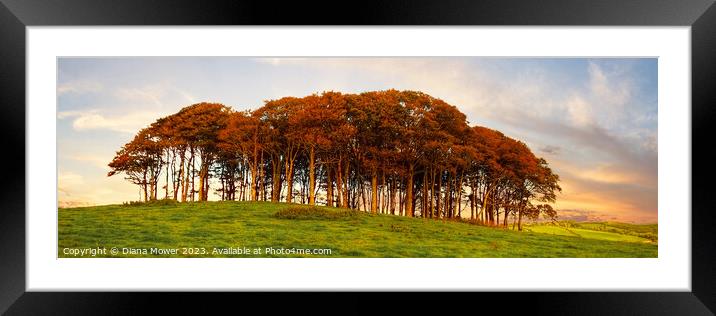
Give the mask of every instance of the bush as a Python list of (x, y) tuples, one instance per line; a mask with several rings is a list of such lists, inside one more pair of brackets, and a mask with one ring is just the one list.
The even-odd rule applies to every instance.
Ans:
[(305, 220), (334, 220), (359, 216), (360, 212), (342, 209), (331, 210), (315, 207), (309, 207), (293, 206), (279, 211), (274, 214), (274, 217), (282, 219)]
[(179, 203), (176, 200), (172, 199), (155, 199), (157, 200), (141, 201), (133, 201), (123, 202), (123, 206), (133, 207), (138, 206), (173, 206)]

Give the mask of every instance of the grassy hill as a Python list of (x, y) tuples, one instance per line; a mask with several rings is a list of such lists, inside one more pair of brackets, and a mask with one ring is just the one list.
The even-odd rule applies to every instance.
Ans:
[[(259, 202), (229, 202), (171, 203), (161, 201), (153, 204), (123, 205), (71, 208), (58, 209), (58, 257), (90, 257), (83, 249), (105, 249), (106, 253), (96, 253), (97, 257), (370, 257), (657, 257), (657, 243), (641, 237), (612, 231), (591, 230), (583, 227), (569, 229), (575, 233), (563, 233), (564, 229), (540, 225), (530, 226), (523, 232), (480, 226), (461, 222), (410, 218), (387, 215), (375, 215), (339, 209)], [(330, 249), (330, 254), (289, 253), (291, 249)], [(261, 253), (254, 254), (252, 249), (260, 249)], [(272, 248), (271, 253), (266, 253), (266, 248)]]
[(595, 239), (616, 241), (635, 242), (652, 242), (656, 243), (658, 240), (658, 228), (657, 224), (643, 224), (641, 225), (615, 222), (584, 222), (580, 223), (576, 222), (567, 221), (561, 222), (557, 225), (551, 224), (539, 224), (527, 225), (525, 230), (533, 232), (586, 238)]

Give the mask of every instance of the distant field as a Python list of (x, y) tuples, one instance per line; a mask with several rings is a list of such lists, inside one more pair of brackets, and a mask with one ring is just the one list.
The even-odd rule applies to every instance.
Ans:
[[(481, 226), (458, 222), (369, 214), (347, 210), (321, 207), (312, 208), (284, 203), (277, 204), (265, 202), (205, 202), (179, 204), (126, 206), (120, 205), (58, 209), (58, 257), (90, 257), (84, 249), (117, 249), (117, 255), (96, 253), (97, 257), (375, 257), (627, 257), (657, 257), (658, 245), (646, 238), (623, 232), (609, 231), (603, 227), (559, 227), (544, 225), (527, 226), (523, 232)], [(330, 253), (316, 254), (294, 253), (265, 253), (266, 248), (287, 250), (294, 249), (330, 249)], [(261, 249), (261, 254), (243, 253), (247, 250)]]
[(525, 227), (525, 230), (537, 233), (552, 234), (566, 236), (575, 236), (583, 238), (614, 241), (633, 242), (638, 242), (649, 243), (654, 241), (647, 238), (640, 237), (636, 234), (621, 233), (605, 230), (598, 230), (600, 226), (595, 225), (594, 229), (582, 228), (588, 225), (582, 226), (580, 222), (580, 225), (576, 227), (570, 227), (551, 225), (529, 225)]

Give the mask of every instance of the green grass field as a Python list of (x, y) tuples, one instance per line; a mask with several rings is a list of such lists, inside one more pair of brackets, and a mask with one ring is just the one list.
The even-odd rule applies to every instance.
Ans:
[(654, 243), (658, 242), (658, 228), (656, 224), (649, 224), (641, 225), (613, 222), (586, 222), (582, 223), (568, 222), (561, 222), (559, 226), (551, 224), (545, 224), (527, 225), (524, 230), (533, 232), (566, 236), (574, 236), (591, 239), (631, 242)]
[[(658, 257), (657, 242), (625, 232), (634, 232), (629, 227), (622, 227), (623, 232), (575, 227), (566, 228), (546, 225), (530, 225), (522, 232), (482, 226), (460, 222), (409, 218), (387, 215), (375, 215), (338, 209), (258, 202), (205, 202), (201, 203), (158, 203), (154, 205), (114, 205), (58, 209), (58, 256), (62, 258), (73, 257), (361, 257), (579, 257)], [(266, 253), (266, 248), (281, 249), (330, 249), (330, 254), (281, 253)], [(91, 253), (86, 249), (105, 249), (106, 253)], [(253, 249), (259, 249), (261, 253), (253, 254)]]
[(589, 239), (630, 242), (649, 242), (649, 240), (639, 237), (628, 235), (609, 232), (605, 232), (586, 229), (574, 228), (569, 228), (558, 226), (536, 225), (534, 226), (528, 226), (525, 230), (537, 233), (549, 234), (565, 236), (574, 236)]

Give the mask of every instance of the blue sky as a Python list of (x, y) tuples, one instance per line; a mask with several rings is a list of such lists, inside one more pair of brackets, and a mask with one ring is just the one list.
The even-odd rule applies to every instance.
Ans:
[(129, 57), (125, 58), (59, 58), (57, 91), (58, 197), (60, 201), (95, 204), (118, 203), (139, 198), (137, 188), (118, 177), (106, 178), (106, 165), (121, 146), (132, 138), (133, 134), (159, 117), (173, 113), (185, 106), (202, 101), (220, 102), (238, 110), (258, 108), (266, 100), (289, 96), (300, 96), (330, 90), (350, 93), (394, 88), (422, 91), (456, 106), (466, 114), (470, 123), (498, 129), (510, 136), (525, 141), (538, 156), (545, 157), (562, 179), (563, 193), (558, 197), (557, 208), (562, 210), (563, 217), (612, 219), (642, 222), (656, 222), (657, 215), (657, 59), (651, 58), (489, 58), (459, 57), (422, 58), (260, 58), (238, 57)]

